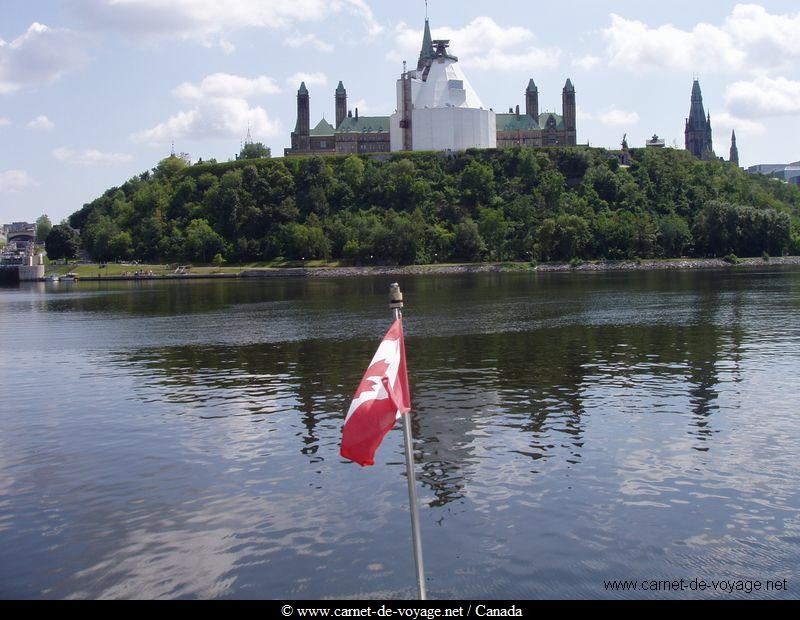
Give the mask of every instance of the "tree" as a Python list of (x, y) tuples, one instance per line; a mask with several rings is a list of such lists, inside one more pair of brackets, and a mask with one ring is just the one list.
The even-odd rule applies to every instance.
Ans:
[(571, 215), (563, 215), (556, 218), (545, 219), (538, 231), (538, 240), (540, 256), (545, 260), (569, 260), (575, 258), (585, 258), (585, 251), (591, 240), (591, 233), (587, 223), (582, 217)]
[(473, 206), (482, 205), (488, 205), (494, 195), (495, 189), (494, 173), (491, 167), (472, 159), (462, 171), (460, 183), (463, 198), (466, 203)]
[(659, 242), (663, 255), (669, 257), (679, 257), (684, 256), (687, 249), (691, 246), (692, 238), (690, 229), (686, 221), (678, 216), (672, 214), (661, 218), (659, 222)]
[(284, 230), (285, 242), (285, 251), (288, 258), (307, 260), (329, 258), (331, 253), (331, 244), (320, 227), (302, 224), (292, 223), (285, 226)]
[(47, 238), (51, 231), (53, 227), (52, 223), (47, 215), (41, 215), (36, 221), (36, 239), (38, 243), (45, 243)]
[(53, 227), (52, 228), (45, 242), (46, 251), (48, 256), (51, 260), (70, 259), (76, 258), (80, 245), (80, 239), (78, 233), (67, 225), (60, 224)]
[(130, 233), (124, 231), (117, 234), (111, 238), (108, 245), (109, 257), (113, 260), (125, 260), (130, 259), (133, 253), (133, 242)]
[(486, 247), (484, 241), (481, 236), (477, 225), (473, 220), (469, 218), (455, 227), (454, 247), (453, 251), (456, 258), (470, 262), (478, 261), (482, 259), (486, 251)]
[(363, 161), (357, 155), (349, 155), (344, 161), (341, 172), (342, 180), (350, 186), (355, 191), (361, 188), (364, 178), (365, 166)]
[(261, 159), (267, 159), (271, 158), (271, 149), (267, 147), (262, 143), (258, 142), (256, 143), (248, 142), (242, 148), (236, 159), (238, 160)]
[(188, 258), (205, 263), (217, 253), (223, 254), (225, 251), (225, 244), (223, 238), (211, 228), (207, 220), (201, 219), (196, 219), (191, 221), (187, 228), (185, 242), (185, 252)]
[(485, 241), (490, 254), (495, 260), (503, 260), (505, 247), (505, 242), (508, 230), (508, 226), (501, 209), (495, 209), (487, 208), (481, 210), (479, 214), (479, 230), (482, 237)]

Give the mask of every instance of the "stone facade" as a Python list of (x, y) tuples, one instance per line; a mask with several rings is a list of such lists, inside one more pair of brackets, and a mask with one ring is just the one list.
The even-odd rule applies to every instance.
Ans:
[(509, 114), (497, 114), (497, 144), (498, 148), (558, 146), (577, 146), (576, 94), (572, 82), (568, 79), (562, 91), (562, 116), (552, 112), (539, 113), (538, 89), (532, 78), (525, 92), (526, 114), (521, 115), (519, 106), (514, 109), (509, 109)]

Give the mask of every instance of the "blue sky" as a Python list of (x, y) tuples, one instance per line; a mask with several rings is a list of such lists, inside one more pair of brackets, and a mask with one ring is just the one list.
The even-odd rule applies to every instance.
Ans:
[[(347, 88), (350, 108), (358, 106), (362, 115), (389, 114), (395, 109), (394, 84), (405, 59), (416, 62), (425, 14), (424, 1), (328, 0), (170, 0), (0, 0), (0, 223), (34, 219), (45, 212), (57, 222), (109, 188), (153, 166), (170, 151), (170, 142), (193, 158), (227, 160), (235, 155), (250, 123), (253, 136), (281, 156), (295, 122), (295, 92), (304, 76), (311, 94), (312, 122), (334, 118), (333, 90), (341, 79)], [(693, 75), (699, 74), (707, 110), (711, 112), (717, 153), (727, 157), (731, 129), (736, 129), (742, 165), (800, 160), (800, 10), (796, 2), (779, 0), (758, 3), (619, 0), (615, 2), (566, 0), (546, 5), (513, 1), (430, 0), (430, 15), (434, 37), (447, 37), (483, 103), (499, 112), (524, 102), (523, 92), (531, 76), (538, 83), (542, 109), (560, 111), (560, 92), (567, 77), (575, 84), (579, 106), (578, 141), (598, 146), (617, 147), (626, 132), (630, 144), (639, 146), (654, 133), (681, 147)]]

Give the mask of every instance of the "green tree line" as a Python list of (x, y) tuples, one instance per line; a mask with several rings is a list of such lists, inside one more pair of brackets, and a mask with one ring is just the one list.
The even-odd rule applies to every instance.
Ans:
[(723, 161), (701, 162), (674, 148), (631, 150), (631, 166), (622, 166), (614, 152), (588, 148), (478, 150), (458, 154), (406, 153), (382, 157), (345, 156), (239, 160), (234, 162), (190, 164), (177, 157), (166, 158), (153, 169), (111, 189), (70, 217), (69, 225), (81, 231), (81, 244), (95, 260), (186, 261), (209, 262), (218, 255), (229, 263), (276, 259), (348, 259), (360, 264), (406, 264), (457, 261), (565, 261), (573, 259), (621, 259), (693, 256), (701, 257), (800, 254), (800, 189), (765, 177), (752, 176)]

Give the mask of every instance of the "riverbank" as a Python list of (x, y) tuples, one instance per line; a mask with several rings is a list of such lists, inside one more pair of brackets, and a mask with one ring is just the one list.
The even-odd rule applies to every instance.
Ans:
[[(573, 264), (569, 263), (496, 263), (452, 264), (399, 266), (334, 266), (245, 268), (227, 267), (223, 272), (203, 271), (197, 273), (175, 274), (155, 272), (151, 275), (81, 275), (79, 279), (87, 281), (185, 280), (252, 278), (281, 278), (289, 277), (324, 278), (379, 276), (439, 275), (476, 273), (563, 272), (590, 272), (719, 269), (739, 269), (787, 266), (800, 266), (800, 257), (777, 257), (768, 259), (756, 258), (739, 259), (737, 263), (733, 264), (722, 259), (673, 259), (609, 261), (593, 261)], [(85, 272), (99, 272), (96, 267), (88, 267)]]

